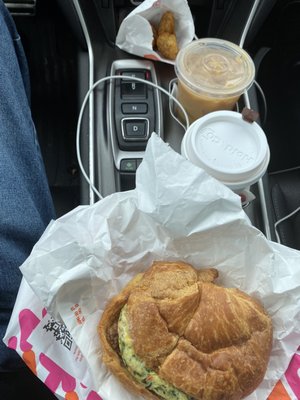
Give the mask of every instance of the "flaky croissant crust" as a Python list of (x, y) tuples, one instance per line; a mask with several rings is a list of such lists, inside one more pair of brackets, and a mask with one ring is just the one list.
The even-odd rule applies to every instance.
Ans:
[(157, 372), (159, 376), (195, 399), (204, 400), (236, 400), (241, 399), (253, 392), (263, 379), (269, 360), (272, 343), (272, 321), (259, 302), (238, 289), (224, 288), (213, 283), (218, 276), (216, 268), (196, 270), (191, 265), (181, 262), (154, 262), (154, 263), (145, 273), (137, 276), (116, 296), (107, 304), (98, 326), (98, 331), (102, 347), (102, 361), (127, 389), (148, 399), (160, 399), (155, 394), (146, 389), (134, 379), (126, 369), (119, 355), (117, 323), (121, 309), (127, 303), (127, 316), (136, 355), (145, 362), (146, 366)]

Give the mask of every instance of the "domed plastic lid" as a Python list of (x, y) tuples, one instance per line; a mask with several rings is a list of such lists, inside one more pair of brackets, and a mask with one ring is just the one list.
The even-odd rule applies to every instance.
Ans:
[(176, 74), (181, 81), (193, 90), (200, 93), (205, 93), (209, 96), (232, 96), (239, 95), (249, 88), (253, 82), (255, 71), (255, 67), (252, 59), (242, 48), (228, 41), (214, 38), (206, 38), (193, 41), (188, 45), (180, 50), (177, 56), (175, 66)]
[(195, 121), (190, 127), (186, 133), (182, 142), (182, 154), (188, 159), (205, 170), (212, 176), (219, 180), (234, 190), (237, 188), (246, 187), (257, 181), (266, 171), (269, 161), (270, 154), (268, 144), (264, 132), (256, 122), (250, 123), (245, 121), (240, 113), (232, 111), (215, 111)]

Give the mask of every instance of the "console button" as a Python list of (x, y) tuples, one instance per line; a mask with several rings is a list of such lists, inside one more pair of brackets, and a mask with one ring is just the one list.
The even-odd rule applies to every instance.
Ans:
[(122, 159), (120, 163), (120, 170), (123, 172), (135, 172), (137, 168), (137, 160), (135, 159)]
[(130, 77), (134, 77), (142, 79), (145, 79), (145, 72), (141, 71), (125, 71), (120, 75)]
[[(146, 98), (147, 94), (147, 89), (146, 84), (136, 81), (131, 81), (127, 79), (128, 80), (123, 80), (121, 83), (121, 94), (122, 98), (127, 98), (132, 96), (135, 97), (142, 98)], [(120, 74), (123, 76), (130, 77), (137, 77), (135, 78), (145, 79), (145, 72), (143, 71), (124, 71)]]
[(147, 103), (123, 103), (121, 107), (122, 109), (122, 113), (125, 114), (146, 114), (148, 110), (148, 106)]
[(136, 98), (142, 99), (146, 99), (147, 95), (146, 86), (144, 83), (138, 82), (123, 82), (122, 80), (121, 87), (121, 96), (123, 99)]
[(128, 140), (132, 141), (137, 140), (146, 140), (148, 137), (149, 124), (148, 119), (133, 119), (129, 118), (131, 119), (124, 119), (122, 122), (122, 128), (124, 140)]

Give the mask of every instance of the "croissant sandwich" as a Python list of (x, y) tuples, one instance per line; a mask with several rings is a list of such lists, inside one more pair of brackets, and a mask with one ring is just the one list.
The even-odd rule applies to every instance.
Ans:
[(272, 321), (259, 302), (238, 289), (224, 288), (214, 283), (219, 274), (216, 269), (195, 270), (191, 265), (181, 262), (155, 262), (146, 272), (138, 275), (117, 295), (107, 304), (98, 326), (98, 331), (102, 347), (102, 360), (108, 368), (128, 390), (147, 399), (188, 400), (237, 400), (245, 397), (255, 390), (264, 377), (269, 360), (272, 343)]

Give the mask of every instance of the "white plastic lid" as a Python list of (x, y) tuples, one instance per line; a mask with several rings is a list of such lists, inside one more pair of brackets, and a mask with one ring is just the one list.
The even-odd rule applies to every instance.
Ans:
[(245, 188), (256, 182), (265, 172), (269, 162), (270, 154), (269, 147), (264, 132), (256, 122), (250, 123), (244, 120), (240, 113), (232, 111), (217, 111), (208, 114), (194, 122), (186, 132), (182, 142), (181, 151), (183, 156), (192, 162), (205, 170), (212, 176), (222, 182), (233, 190)]

